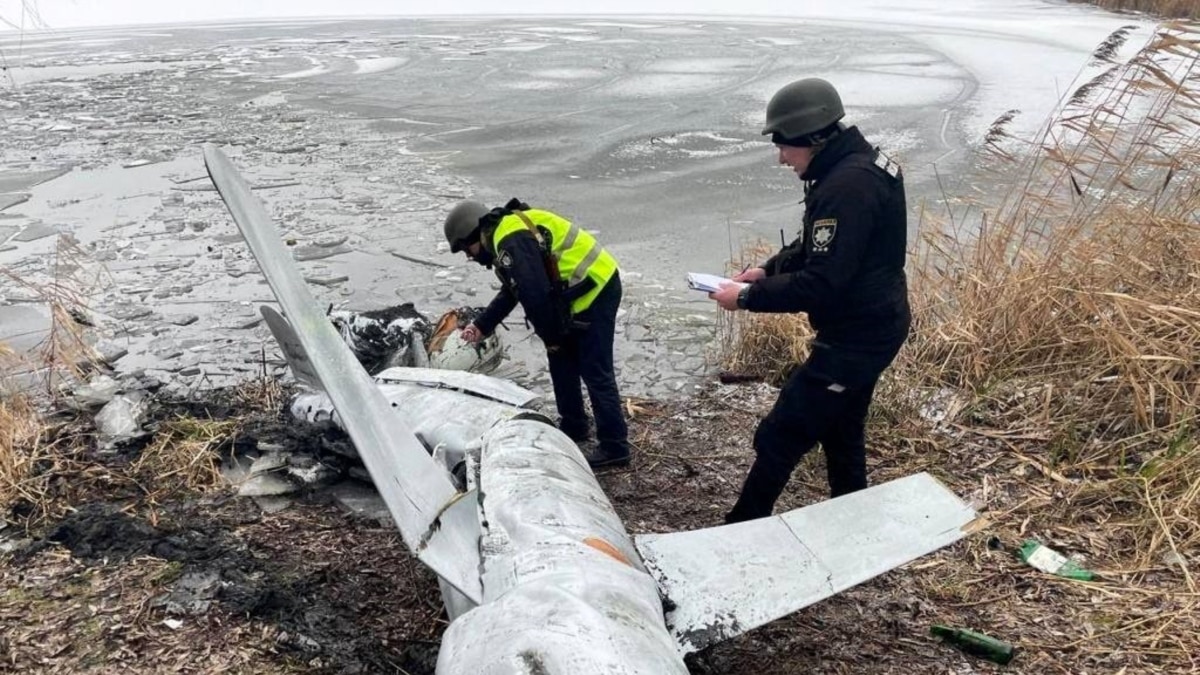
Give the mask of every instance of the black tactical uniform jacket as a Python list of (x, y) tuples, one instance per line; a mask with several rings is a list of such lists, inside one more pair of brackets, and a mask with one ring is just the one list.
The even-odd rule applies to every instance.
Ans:
[(907, 215), (903, 178), (899, 167), (869, 145), (856, 127), (851, 127), (830, 141), (815, 157), (800, 178), (805, 181), (805, 211), (800, 236), (763, 264), (768, 276), (752, 285), (745, 298), (745, 309), (758, 312), (806, 312), (820, 342), (832, 346), (865, 351), (887, 351), (899, 346), (907, 335), (910, 319), (905, 272)]
[[(554, 292), (544, 261), (542, 246), (530, 231), (512, 233), (503, 239), (488, 266), (493, 268), (501, 284), (501, 289), (474, 323), (484, 335), (490, 335), (520, 302), (527, 320), (544, 344), (550, 347), (560, 344), (566, 339), (569, 326), (565, 324), (563, 299)], [(494, 210), (482, 220), (484, 241), (491, 242), (494, 231), (500, 220), (512, 212), (507, 205)], [(528, 210), (528, 205), (518, 204), (521, 209)], [(543, 237), (549, 237), (549, 232), (542, 231)]]

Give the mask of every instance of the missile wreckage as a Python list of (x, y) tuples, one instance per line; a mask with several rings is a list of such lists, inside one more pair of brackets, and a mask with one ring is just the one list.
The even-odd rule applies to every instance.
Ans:
[(532, 406), (538, 396), (508, 381), (473, 372), (425, 367), (418, 357), (369, 375), (332, 319), (316, 305), (263, 206), (226, 156), (214, 145), (203, 147), (208, 171), (284, 311), (260, 310), (304, 393), (293, 401), (293, 414), (309, 420), (330, 419), (347, 432), (410, 551), (438, 576), (449, 621), (436, 665), (438, 674), (687, 674), (683, 656), (763, 625), (961, 539), (976, 516), (973, 510), (932, 476), (921, 473), (776, 516), (694, 531), (629, 534), (575, 444)]

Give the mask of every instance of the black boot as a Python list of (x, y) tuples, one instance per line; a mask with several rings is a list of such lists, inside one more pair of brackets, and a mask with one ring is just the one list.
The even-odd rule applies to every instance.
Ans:
[(790, 478), (791, 469), (763, 460), (761, 456), (753, 463), (738, 500), (725, 519), (725, 523), (735, 523), (770, 516), (778, 499)]
[(587, 459), (589, 466), (593, 468), (626, 466), (630, 464), (631, 460), (631, 454), (628, 445), (614, 445), (602, 443), (595, 452), (590, 455)]
[(589, 426), (589, 422), (585, 419), (581, 422), (568, 422), (564, 420), (560, 420), (557, 425), (559, 429), (573, 441), (578, 444), (586, 442), (590, 439)]

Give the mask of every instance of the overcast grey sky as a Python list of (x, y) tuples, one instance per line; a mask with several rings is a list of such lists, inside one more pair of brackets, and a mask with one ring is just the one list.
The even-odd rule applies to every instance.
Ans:
[(145, 23), (173, 23), (233, 19), (290, 17), (480, 14), (632, 14), (636, 13), (768, 15), (786, 13), (786, 5), (776, 0), (616, 0), (578, 5), (559, 0), (382, 0), (0, 0), (0, 16), (9, 24), (6, 28), (47, 26), (54, 28)]

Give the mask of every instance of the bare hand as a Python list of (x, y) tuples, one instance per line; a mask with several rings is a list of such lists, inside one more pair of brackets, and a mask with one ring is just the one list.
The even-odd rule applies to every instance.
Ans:
[(708, 294), (709, 298), (716, 300), (720, 307), (728, 311), (736, 311), (739, 309), (737, 305), (737, 297), (743, 285), (738, 283), (723, 282), (719, 290)]
[(766, 277), (766, 270), (761, 267), (756, 267), (747, 269), (732, 278), (733, 281), (748, 283), (752, 283)]
[(471, 344), (477, 344), (483, 337), (481, 330), (473, 323), (467, 325), (461, 332), (460, 336), (465, 341)]

